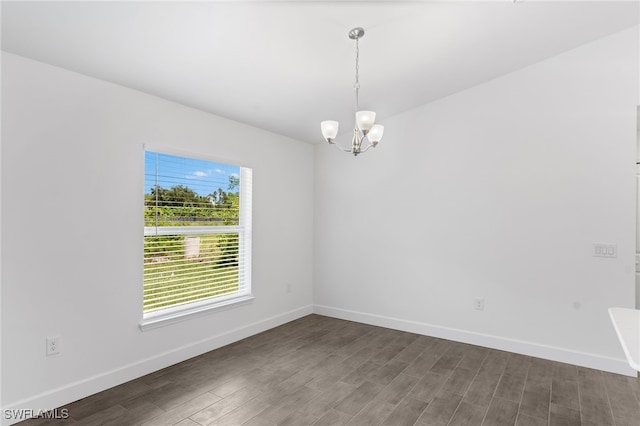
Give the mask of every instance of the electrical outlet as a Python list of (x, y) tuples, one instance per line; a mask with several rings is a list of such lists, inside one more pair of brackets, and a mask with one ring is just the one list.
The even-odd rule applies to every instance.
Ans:
[(289, 283), (287, 283), (286, 286), (286, 291), (287, 293), (291, 293), (292, 291), (292, 285)]
[(476, 298), (475, 301), (475, 309), (478, 310), (484, 310), (484, 298)]
[(58, 336), (54, 336), (52, 337), (47, 337), (46, 340), (46, 355), (48, 356), (58, 354), (60, 353), (60, 337)]

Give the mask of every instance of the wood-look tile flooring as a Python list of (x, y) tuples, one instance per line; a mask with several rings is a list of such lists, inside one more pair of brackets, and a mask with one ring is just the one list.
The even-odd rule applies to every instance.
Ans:
[[(71, 417), (56, 424), (97, 425), (177, 425), (181, 426), (218, 425), (270, 426), (275, 425), (394, 425), (442, 426), (449, 425), (527, 426), (547, 425), (640, 426), (640, 380), (581, 367), (404, 332), (315, 315), (311, 315), (67, 405)], [(22, 423), (27, 425), (54, 424), (51, 420), (33, 419)]]

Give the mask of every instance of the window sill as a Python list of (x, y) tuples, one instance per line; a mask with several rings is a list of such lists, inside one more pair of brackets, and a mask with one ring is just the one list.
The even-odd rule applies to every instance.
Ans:
[(180, 322), (203, 314), (248, 304), (255, 298), (251, 295), (244, 295), (218, 301), (208, 301), (172, 309), (168, 309), (148, 314), (143, 318), (139, 325), (140, 331), (146, 331)]

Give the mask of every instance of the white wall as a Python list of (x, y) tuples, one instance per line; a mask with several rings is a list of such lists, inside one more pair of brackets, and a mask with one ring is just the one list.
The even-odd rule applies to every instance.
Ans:
[[(612, 306), (634, 307), (635, 177), (635, 110), (638, 103), (638, 27), (594, 42), (468, 90), (385, 120), (385, 136), (377, 149), (355, 159), (324, 145), (316, 147), (314, 302), (319, 313), (474, 343), (624, 373), (631, 374), (606, 312)], [(592, 257), (595, 242), (618, 244), (618, 258), (612, 259)], [(485, 297), (485, 311), (474, 310), (475, 297)]]
[[(3, 52), (2, 75), (2, 319), (2, 405), (6, 408), (51, 408), (312, 312), (313, 146), (233, 122), (125, 88)], [(253, 168), (254, 183), (253, 216), (253, 287), (255, 299), (250, 305), (215, 312), (162, 328), (141, 332), (138, 327), (142, 312), (142, 258), (143, 144), (161, 145), (236, 162)], [(61, 336), (61, 354), (45, 358), (45, 336)], [(292, 284), (292, 293), (285, 292), (287, 282)]]

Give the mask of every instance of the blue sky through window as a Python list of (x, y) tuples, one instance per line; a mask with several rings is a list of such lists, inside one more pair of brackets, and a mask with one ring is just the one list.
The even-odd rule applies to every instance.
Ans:
[[(180, 185), (188, 187), (199, 195), (206, 196), (220, 189), (227, 192), (230, 176), (239, 177), (241, 167), (232, 165), (191, 158), (177, 156), (149, 151), (145, 151), (145, 194), (149, 194), (156, 183), (161, 187), (167, 189)], [(232, 192), (237, 192), (239, 188), (234, 188)]]

